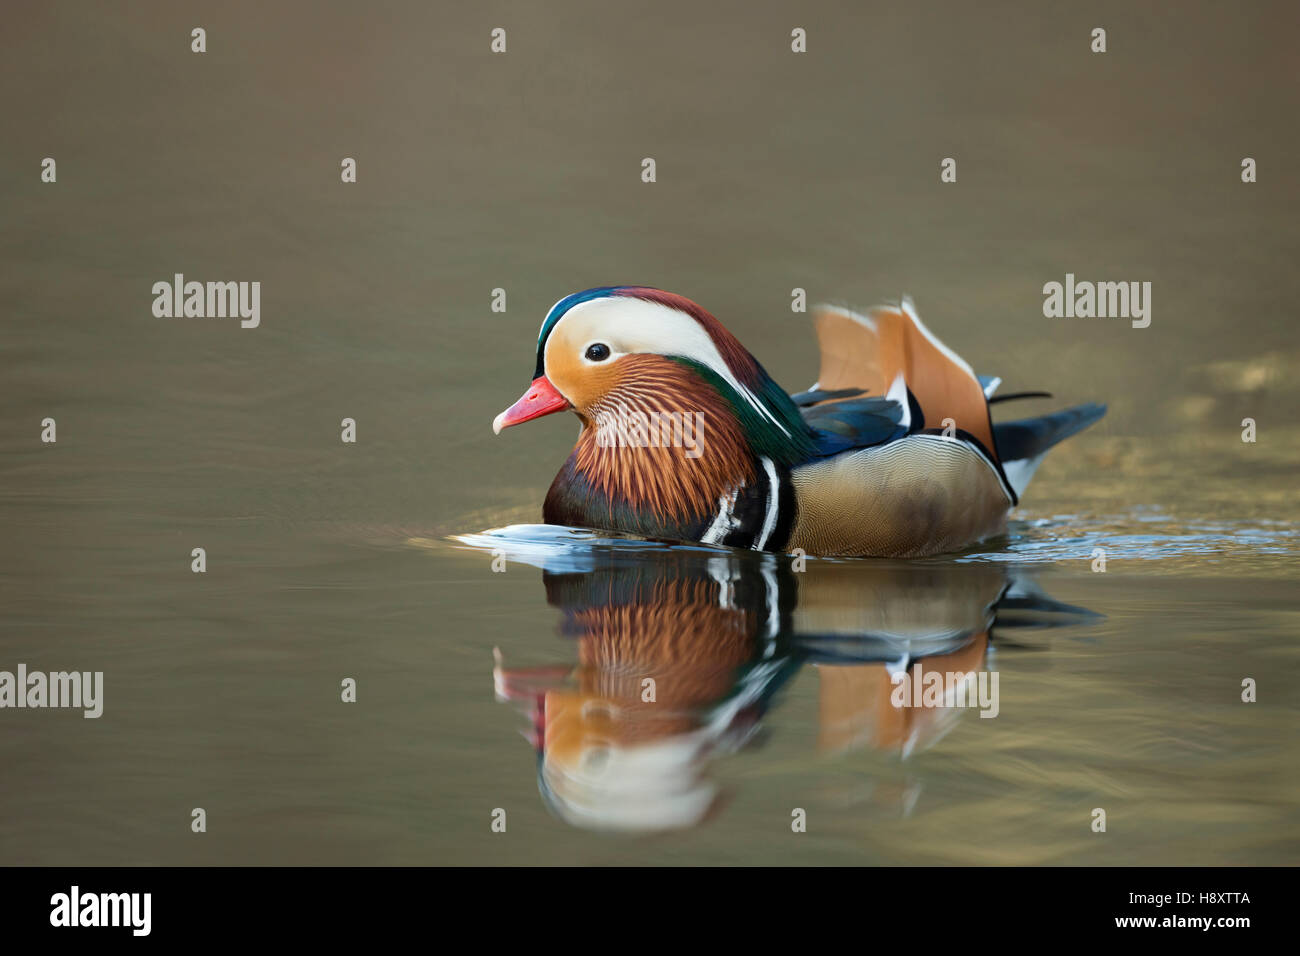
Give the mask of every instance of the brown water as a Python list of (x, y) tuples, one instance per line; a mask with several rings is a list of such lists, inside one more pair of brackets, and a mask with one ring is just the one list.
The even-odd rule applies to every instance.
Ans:
[[(104, 713), (0, 709), (0, 863), (1294, 863), (1300, 850), (1296, 480), (1300, 193), (1286, 166), (1297, 153), (1294, 14), (1288, 5), (1062, 8), (827, 4), (664, 4), (618, 12), (600, 3), (471, 7), (225, 4), (202, 15), (162, 4), (10, 5), (2, 45), (0, 464), (0, 669), (104, 671)], [(812, 562), (807, 569), (524, 529), (462, 543), (449, 537), (531, 522), (575, 432), (556, 418), (493, 437), (488, 423), (529, 381), (536, 327), (552, 301), (579, 288), (627, 281), (677, 290), (709, 308), (792, 390), (813, 381), (816, 352), (804, 317), (790, 314), (790, 289), (862, 306), (910, 292), (930, 327), (980, 371), (1057, 395), (1018, 414), (1094, 398), (1111, 404), (1106, 420), (1057, 449), (1038, 473), (1008, 539), (917, 565)], [(890, 669), (920, 664), (999, 673), (998, 717), (947, 709), (893, 717), (879, 702)], [(153, 317), (151, 286), (180, 272), (193, 279), (261, 281), (261, 324)], [(1043, 317), (1041, 288), (1065, 277), (1152, 282), (1152, 323)], [(636, 678), (653, 670), (671, 712), (645, 711)], [(1092, 26), (1108, 27), (1109, 53), (1088, 52)], [(491, 27), (508, 29), (508, 53), (488, 53)], [(807, 28), (809, 53), (789, 53), (791, 27)], [(939, 183), (940, 159), (958, 159), (958, 183)], [(208, 53), (190, 53), (190, 29), (207, 27)], [(339, 183), (343, 156), (358, 159), (358, 183)], [(1259, 182), (1240, 182), (1241, 157), (1258, 160)], [(39, 181), (44, 156), (57, 159), (57, 184)], [(657, 158), (657, 183), (639, 181), (644, 156)], [(207, 810), (207, 834), (190, 832), (192, 808)], [(339, 441), (342, 418), (357, 420), (357, 443)], [(39, 441), (44, 417), (57, 420), (57, 444)], [(207, 573), (190, 572), (194, 547), (207, 549)], [(357, 703), (339, 701), (344, 677), (357, 680)], [(1246, 677), (1258, 680), (1258, 703), (1240, 701)], [(1091, 832), (1093, 808), (1107, 810), (1107, 833)], [(489, 310), (496, 287), (507, 289), (507, 313)], [(807, 812), (807, 833), (791, 833), (792, 809)], [(1258, 441), (1241, 442), (1244, 417), (1257, 420)]]

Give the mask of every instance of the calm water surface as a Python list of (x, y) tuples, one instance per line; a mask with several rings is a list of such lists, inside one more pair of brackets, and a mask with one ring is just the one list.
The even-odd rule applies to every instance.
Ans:
[[(104, 717), (56, 711), (0, 711), (0, 864), (253, 863), (1293, 863), (1300, 859), (1300, 669), (1296, 474), (1300, 197), (1280, 169), (1300, 144), (1286, 8), (1182, 5), (1177, 19), (1113, 8), (1112, 54), (1090, 60), (1068, 16), (1037, 4), (998, 18), (961, 5), (927, 18), (904, 3), (866, 17), (851, 3), (808, 6), (809, 55), (791, 57), (785, 7), (671, 5), (615, 14), (596, 4), (512, 12), (509, 55), (490, 60), (485, 20), (418, 6), (385, 22), (345, 4), (293, 8), (233, 3), (211, 12), (207, 58), (189, 53), (190, 15), (165, 4), (21, 6), (6, 17), (0, 75), (8, 147), (0, 157), (0, 397), (0, 668), (104, 671)], [(537, 528), (541, 500), (577, 429), (556, 417), (493, 437), (489, 422), (529, 381), (537, 324), (552, 301), (581, 287), (641, 281), (685, 293), (712, 310), (790, 390), (813, 381), (816, 349), (789, 291), (865, 306), (909, 291), (933, 331), (1006, 388), (1056, 392), (1012, 414), (1094, 399), (1111, 403), (1106, 420), (1052, 453), (1006, 537), (960, 555), (911, 563), (767, 559)], [(1153, 325), (1044, 319), (1041, 286), (1066, 274), (1153, 282)], [(150, 287), (174, 275), (263, 282), (261, 325), (152, 318)], [(889, 674), (918, 668), (998, 672), (998, 710), (889, 708)], [(956, 152), (960, 182), (940, 188), (938, 160)], [(1241, 156), (1260, 156), (1260, 182), (1239, 183)], [(358, 157), (357, 184), (338, 183), (339, 157)], [(58, 157), (58, 185), (38, 182), (44, 155)], [(644, 155), (659, 158), (659, 183), (638, 182)], [(57, 444), (38, 441), (43, 418), (57, 419)], [(343, 417), (357, 420), (357, 444), (338, 440)], [(190, 832), (192, 808), (207, 810), (208, 833)], [(509, 290), (506, 314), (488, 309), (496, 287)], [(207, 573), (189, 571), (194, 547), (207, 549)], [(344, 677), (357, 680), (357, 703), (339, 702)], [(656, 678), (657, 704), (640, 702), (645, 675)], [(1258, 681), (1258, 703), (1242, 703), (1242, 679)], [(1258, 421), (1258, 441), (1240, 441), (1244, 417)]]

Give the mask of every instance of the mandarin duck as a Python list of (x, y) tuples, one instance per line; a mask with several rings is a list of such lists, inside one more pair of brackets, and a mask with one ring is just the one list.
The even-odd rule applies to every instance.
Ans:
[(992, 398), (1001, 379), (977, 375), (923, 325), (910, 299), (861, 314), (839, 307), (819, 307), (812, 314), (821, 353), (818, 382), (804, 392), (788, 395), (717, 318), (686, 297), (646, 287), (598, 287), (563, 298), (551, 308), (540, 327), (533, 380), (523, 396), (493, 421), (494, 431), (562, 411), (573, 410), (583, 425), (576, 444), (548, 491), (542, 512), (545, 523), (617, 531), (655, 539), (824, 556), (921, 556), (955, 551), (1005, 532), (1006, 521), (1047, 449), (1103, 417), (1105, 405), (1085, 404), (1039, 417), (993, 425), (990, 401), (1047, 395), (1036, 391)]

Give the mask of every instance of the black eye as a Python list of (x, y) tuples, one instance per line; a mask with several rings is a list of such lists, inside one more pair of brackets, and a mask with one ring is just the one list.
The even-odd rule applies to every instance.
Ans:
[(588, 347), (585, 353), (585, 357), (589, 360), (595, 362), (605, 361), (610, 355), (610, 349), (605, 343), (594, 343)]

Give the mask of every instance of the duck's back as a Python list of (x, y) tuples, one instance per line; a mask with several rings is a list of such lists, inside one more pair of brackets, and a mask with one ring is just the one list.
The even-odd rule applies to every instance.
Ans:
[(821, 352), (820, 378), (810, 391), (795, 397), (810, 424), (829, 433), (824, 454), (791, 470), (797, 506), (787, 547), (821, 555), (913, 557), (959, 550), (1004, 531), (1007, 517), (1046, 449), (1101, 417), (1105, 406), (1080, 406), (1040, 418), (994, 427), (988, 402), (1000, 380), (978, 378), (971, 367), (925, 328), (908, 299), (893, 307), (879, 307), (863, 316), (841, 308), (820, 308), (813, 315)]

